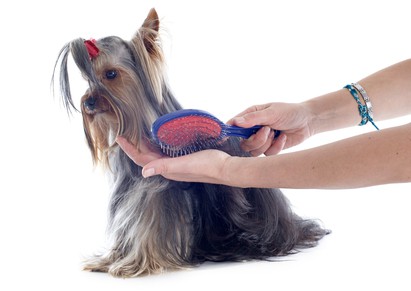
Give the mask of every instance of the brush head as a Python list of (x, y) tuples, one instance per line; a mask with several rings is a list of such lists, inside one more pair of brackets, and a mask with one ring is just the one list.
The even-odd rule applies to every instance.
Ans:
[(206, 149), (215, 148), (218, 146), (219, 142), (225, 135), (223, 130), (224, 124), (214, 116), (205, 111), (190, 109), (185, 109), (164, 115), (155, 121), (152, 126), (152, 136), (154, 140), (161, 148), (164, 153), (172, 157), (184, 155)]
[[(244, 138), (248, 138), (262, 128), (261, 124), (248, 128), (244, 128), (225, 124), (217, 118), (209, 113), (204, 111), (192, 109), (183, 109), (165, 115), (157, 119), (152, 125), (152, 138), (160, 147), (164, 153), (172, 157), (180, 156), (207, 149), (217, 148), (222, 144), (221, 142), (225, 137), (234, 136)], [(280, 135), (281, 131), (274, 129), (274, 139)]]

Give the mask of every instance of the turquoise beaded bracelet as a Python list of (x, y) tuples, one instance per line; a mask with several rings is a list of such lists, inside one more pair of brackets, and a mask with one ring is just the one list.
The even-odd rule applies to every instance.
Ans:
[[(361, 119), (359, 126), (365, 125), (369, 120), (378, 131), (379, 129), (373, 121), (372, 106), (369, 98), (365, 91), (359, 84), (356, 83), (351, 85), (349, 84), (343, 87), (348, 90), (358, 104), (358, 108)], [(360, 93), (366, 104), (367, 105), (363, 105), (360, 100), (359, 96), (356, 90), (357, 87)]]

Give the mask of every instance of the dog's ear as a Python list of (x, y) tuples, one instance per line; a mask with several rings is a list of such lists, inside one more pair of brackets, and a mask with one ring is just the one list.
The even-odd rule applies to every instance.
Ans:
[(148, 28), (155, 31), (156, 32), (160, 31), (159, 30), (160, 23), (158, 15), (155, 9), (153, 7), (149, 12), (149, 13), (144, 22), (142, 26), (144, 28)]
[(144, 45), (147, 51), (151, 54), (156, 54), (157, 50), (156, 49), (157, 45), (156, 42), (158, 39), (158, 35), (160, 24), (160, 23), (157, 12), (153, 7), (149, 12), (149, 13), (139, 30), (139, 32), (143, 40)]

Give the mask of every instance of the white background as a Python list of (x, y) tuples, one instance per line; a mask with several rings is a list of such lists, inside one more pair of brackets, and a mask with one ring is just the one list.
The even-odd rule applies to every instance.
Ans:
[[(58, 50), (67, 42), (77, 37), (94, 38), (115, 34), (128, 40), (142, 23), (151, 7), (155, 7), (162, 21), (164, 48), (167, 58), (169, 81), (175, 94), (185, 107), (206, 109), (225, 121), (250, 105), (274, 101), (299, 102), (340, 88), (385, 67), (411, 57), (411, 19), (407, 1), (319, 1), (112, 1), (24, 1), (4, 1), (0, 10), (1, 43), (0, 48), (1, 111), (0, 118), (1, 133), (0, 154), (1, 187), (0, 206), (0, 290), (143, 290), (161, 288), (169, 290), (302, 290), (373, 290), (410, 290), (409, 265), (411, 259), (410, 210), (410, 185), (390, 185), (352, 190), (284, 190), (299, 214), (320, 219), (333, 233), (321, 241), (319, 247), (285, 258), (279, 263), (262, 262), (206, 264), (194, 269), (126, 280), (113, 278), (108, 275), (81, 271), (81, 259), (103, 247), (108, 197), (106, 180), (100, 170), (93, 168), (83, 135), (80, 114), (68, 118), (57, 95), (54, 99), (49, 85)], [(348, 136), (373, 130), (371, 124), (316, 136), (294, 150), (315, 146)], [(409, 117), (377, 124), (383, 128), (410, 121)], [(73, 75), (74, 91), (78, 98), (84, 89)]]

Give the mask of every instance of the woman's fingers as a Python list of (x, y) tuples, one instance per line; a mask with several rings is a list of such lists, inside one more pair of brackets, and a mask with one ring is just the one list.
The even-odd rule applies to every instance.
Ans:
[(264, 153), (266, 156), (275, 155), (281, 152), (284, 148), (287, 140), (287, 136), (283, 133), (275, 139), (271, 145)]

